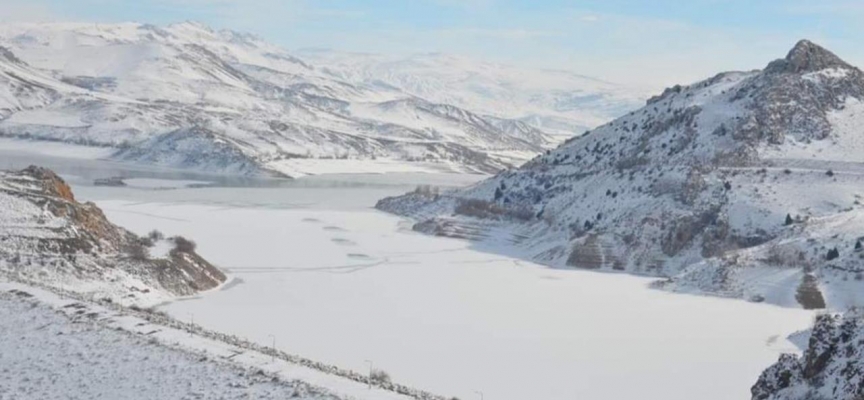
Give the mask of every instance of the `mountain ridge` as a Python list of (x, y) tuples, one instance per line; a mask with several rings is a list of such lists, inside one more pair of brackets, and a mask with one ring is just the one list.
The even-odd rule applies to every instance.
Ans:
[[(298, 176), (319, 171), (318, 165), (337, 158), (370, 165), (403, 165), (403, 169), (491, 173), (516, 165), (561, 140), (530, 120), (490, 116), (445, 102), (423, 98), (392, 85), (342, 80), (331, 66), (314, 66), (255, 36), (226, 30), (216, 31), (200, 23), (186, 22), (163, 27), (134, 23), (112, 24), (25, 24), (0, 27), (0, 46), (19, 63), (4, 62), (27, 80), (14, 79), (6, 72), (8, 90), (0, 87), (0, 134), (9, 137), (59, 141), (116, 148), (118, 160), (233, 173)], [(184, 143), (197, 132), (209, 132), (199, 138), (212, 142), (207, 147), (231, 147), (223, 160), (200, 163), (202, 154)], [(404, 107), (388, 108), (383, 105), (396, 101)], [(168, 143), (179, 136), (182, 142)]]
[[(656, 285), (674, 291), (707, 293), (790, 306), (842, 308), (864, 302), (857, 293), (856, 232), (864, 222), (856, 189), (864, 165), (856, 154), (864, 148), (854, 132), (864, 126), (864, 74), (814, 43), (802, 40), (780, 62), (774, 61), (763, 71), (722, 73), (693, 85), (672, 87), (650, 100), (646, 106), (569, 141), (514, 170), (503, 172), (468, 189), (435, 197), (420, 192), (381, 201), (379, 208), (418, 219), (415, 229), (438, 235), (475, 238), (485, 243), (503, 241), (502, 236), (514, 236), (508, 245), (527, 258), (557, 267), (614, 270), (667, 278)], [(828, 249), (839, 248), (839, 257), (826, 260)]]

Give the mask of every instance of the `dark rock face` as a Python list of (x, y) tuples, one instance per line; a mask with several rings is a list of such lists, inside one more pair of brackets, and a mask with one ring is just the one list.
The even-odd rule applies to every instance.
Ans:
[(792, 48), (784, 59), (777, 60), (773, 62), (766, 68), (766, 72), (803, 73), (814, 72), (829, 68), (841, 68), (848, 69), (852, 67), (833, 53), (822, 47), (808, 40), (801, 40)]
[(753, 400), (819, 400), (823, 399), (846, 400), (858, 400), (864, 398), (864, 325), (860, 312), (851, 312), (845, 315), (822, 315), (817, 318), (803, 357), (787, 354), (782, 355), (777, 363), (765, 370), (751, 390)]
[[(735, 97), (739, 100), (749, 96), (755, 100), (752, 104), (753, 117), (739, 126), (739, 137), (761, 139), (773, 144), (782, 144), (786, 136), (790, 135), (801, 141), (825, 139), (830, 132), (831, 127), (827, 117), (828, 112), (840, 109), (847, 98), (864, 99), (864, 74), (858, 69), (848, 64), (829, 51), (809, 41), (802, 40), (789, 53), (786, 58), (777, 60), (768, 65), (759, 79), (755, 79), (740, 87)], [(832, 69), (834, 74), (821, 74)]]
[(226, 276), (192, 250), (174, 251), (166, 258), (150, 258), (141, 238), (130, 232), (111, 223), (94, 203), (78, 203), (68, 185), (51, 170), (32, 166), (17, 172), (0, 172), (0, 204), (9, 205), (14, 210), (0, 213), (0, 267), (0, 271), (31, 280), (40, 280), (47, 275), (62, 281), (67, 277), (80, 281), (115, 281), (117, 271), (146, 286), (135, 290), (160, 289), (175, 295), (188, 295), (215, 287), (226, 280)]

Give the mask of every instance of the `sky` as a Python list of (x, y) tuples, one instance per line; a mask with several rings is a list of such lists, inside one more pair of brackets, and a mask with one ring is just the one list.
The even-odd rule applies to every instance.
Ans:
[(86, 21), (107, 23), (131, 21), (162, 24), (191, 20), (205, 23), (215, 28), (251, 32), (288, 49), (317, 48), (398, 55), (433, 52), (451, 53), (520, 66), (568, 70), (618, 83), (654, 88), (696, 81), (726, 70), (746, 70), (764, 67), (770, 60), (783, 57), (798, 39), (807, 38), (825, 46), (855, 65), (864, 66), (864, 0), (532, 0), (157, 0), (0, 0), (0, 22)]

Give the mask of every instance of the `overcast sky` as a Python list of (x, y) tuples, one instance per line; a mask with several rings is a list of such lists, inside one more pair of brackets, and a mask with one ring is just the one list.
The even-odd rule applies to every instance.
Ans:
[(311, 47), (402, 55), (426, 52), (441, 52), (467, 55), (494, 61), (536, 67), (564, 69), (612, 81), (654, 88), (701, 79), (725, 70), (761, 68), (772, 59), (782, 57), (798, 39), (808, 38), (828, 47), (853, 64), (864, 66), (864, 0), (587, 0), (369, 0), (365, 1), (321, 0), (0, 0), (0, 21), (72, 21), (105, 22), (133, 21), (163, 24), (193, 19), (215, 27), (255, 33), (290, 50)]

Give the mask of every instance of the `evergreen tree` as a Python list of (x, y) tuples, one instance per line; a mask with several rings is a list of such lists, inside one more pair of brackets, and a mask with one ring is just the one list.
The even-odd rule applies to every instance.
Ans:
[(831, 260), (833, 260), (839, 257), (839, 251), (836, 247), (830, 250), (829, 250), (826, 258), (830, 261)]
[(794, 219), (792, 218), (790, 214), (787, 214), (785, 221), (785, 225), (788, 226), (793, 224), (794, 223)]

